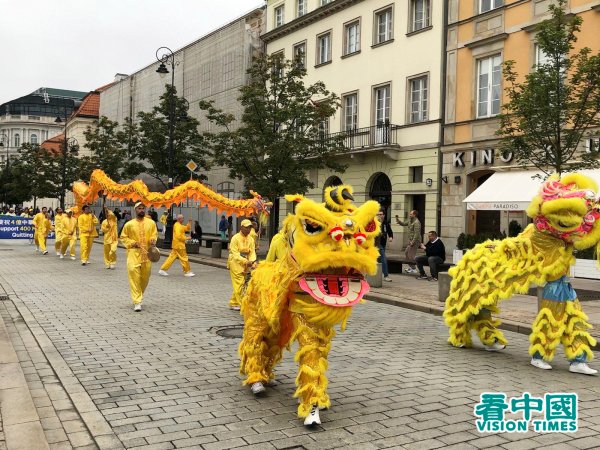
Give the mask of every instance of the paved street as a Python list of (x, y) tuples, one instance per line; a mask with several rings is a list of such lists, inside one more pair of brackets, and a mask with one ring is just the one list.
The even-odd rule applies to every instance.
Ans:
[[(151, 449), (196, 448), (215, 449), (240, 447), (261, 449), (398, 448), (418, 449), (439, 448), (501, 448), (510, 449), (547, 448), (600, 448), (600, 378), (571, 374), (561, 352), (554, 362), (555, 371), (539, 371), (529, 365), (527, 336), (506, 332), (510, 345), (502, 354), (451, 348), (446, 342), (447, 331), (440, 317), (388, 305), (369, 302), (356, 307), (346, 331), (335, 338), (330, 356), (329, 381), (332, 409), (321, 413), (323, 425), (308, 431), (295, 414), (297, 403), (293, 396), (296, 366), (290, 353), (278, 370), (277, 383), (263, 398), (255, 398), (239, 383), (237, 350), (238, 340), (218, 336), (213, 328), (242, 324), (240, 316), (226, 308), (231, 290), (226, 270), (193, 264), (196, 278), (184, 278), (177, 262), (167, 278), (159, 277), (155, 265), (141, 314), (133, 313), (124, 264), (124, 252), (120, 249), (118, 270), (106, 271), (101, 260), (101, 247), (95, 244), (90, 266), (35, 253), (32, 246), (0, 244), (0, 284), (11, 299), (0, 301), (0, 312), (20, 363), (50, 448), (144, 448)], [(547, 392), (575, 392), (579, 394), (579, 431), (574, 434), (549, 433), (477, 434), (472, 410), (482, 392), (505, 392), (510, 398), (526, 391), (541, 396)]]

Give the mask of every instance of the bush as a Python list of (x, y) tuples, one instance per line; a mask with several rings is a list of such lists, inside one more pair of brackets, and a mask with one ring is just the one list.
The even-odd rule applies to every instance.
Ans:
[(473, 235), (462, 233), (458, 236), (457, 241), (457, 248), (462, 250), (469, 249), (473, 248), (476, 244), (482, 243), (488, 240), (501, 240), (507, 237), (505, 232), (500, 233), (484, 233)]
[(522, 232), (522, 227), (518, 221), (514, 220), (512, 220), (509, 224), (509, 229), (508, 236), (511, 237), (515, 237)]

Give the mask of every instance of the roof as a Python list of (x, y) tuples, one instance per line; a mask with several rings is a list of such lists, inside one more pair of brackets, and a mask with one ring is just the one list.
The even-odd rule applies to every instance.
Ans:
[(41, 148), (49, 151), (55, 154), (61, 153), (64, 140), (64, 133), (61, 134), (46, 140), (41, 144)]
[(42, 87), (31, 93), (33, 95), (44, 95), (45, 91), (50, 97), (54, 97), (65, 98), (75, 100), (80, 100), (88, 93), (86, 92), (78, 91), (62, 89)]
[(75, 111), (71, 117), (99, 118), (100, 97), (100, 93), (117, 82), (112, 82), (100, 87), (95, 90), (88, 93), (83, 99), (81, 104)]

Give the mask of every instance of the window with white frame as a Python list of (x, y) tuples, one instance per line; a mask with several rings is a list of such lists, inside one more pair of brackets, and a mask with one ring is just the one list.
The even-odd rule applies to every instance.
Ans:
[(30, 143), (33, 144), (38, 144), (38, 138), (37, 134), (31, 134), (30, 139)]
[(482, 13), (498, 8), (503, 5), (503, 0), (479, 0), (479, 13)]
[(358, 128), (358, 93), (354, 93), (343, 96), (343, 127), (344, 131), (349, 131)]
[(345, 43), (344, 54), (347, 55), (360, 51), (360, 22), (361, 21), (357, 20), (352, 22), (345, 25)]
[(384, 124), (389, 123), (390, 115), (390, 102), (391, 98), (390, 93), (391, 92), (390, 85), (384, 85), (386, 86), (381, 86), (374, 89), (375, 97), (375, 124), (379, 126)]
[(320, 0), (320, 6), (323, 6), (329, 3), (332, 3), (330, 2), (334, 0)]
[(307, 12), (307, 0), (297, 0), (296, 17), (300, 17), (306, 14)]
[(284, 12), (285, 12), (284, 8), (284, 4), (274, 8), (274, 26), (277, 27), (284, 25), (285, 21)]
[(20, 139), (20, 135), (17, 133), (15, 133), (13, 138), (14, 142), (14, 146), (16, 147), (20, 147), (21, 142)]
[(393, 7), (388, 7), (388, 8), (375, 12), (375, 36), (374, 43), (379, 44), (391, 40), (393, 36)]
[(431, 24), (431, 0), (411, 0), (410, 5), (411, 9), (410, 13), (411, 23), (410, 31), (417, 31), (429, 27)]
[(317, 47), (318, 51), (317, 58), (317, 64), (323, 64), (331, 61), (331, 31), (326, 33), (322, 34), (317, 37)]
[(585, 151), (589, 153), (595, 153), (600, 152), (600, 137), (592, 137), (585, 140)]
[(293, 56), (296, 63), (300, 66), (304, 68), (306, 68), (306, 42), (303, 42), (298, 44), (294, 45), (293, 50)]
[(328, 138), (329, 134), (329, 118), (327, 118), (320, 122), (319, 123), (318, 128), (319, 138), (320, 140), (324, 140)]
[(535, 66), (547, 64), (551, 62), (551, 60), (549, 56), (545, 54), (538, 44), (534, 44), (535, 60)]
[(500, 54), (477, 60), (477, 118), (489, 117), (500, 113), (501, 81), (501, 57)]
[(411, 79), (409, 80), (410, 99), (410, 123), (416, 123), (426, 121), (428, 120), (428, 76), (426, 75)]

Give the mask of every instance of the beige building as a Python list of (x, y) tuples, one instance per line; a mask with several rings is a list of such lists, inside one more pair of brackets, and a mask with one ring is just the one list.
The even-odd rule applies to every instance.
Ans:
[[(341, 97), (341, 108), (325, 127), (331, 133), (345, 133), (347, 152), (339, 157), (349, 166), (343, 175), (324, 170), (310, 172), (310, 178), (316, 187), (307, 194), (319, 200), (326, 185), (343, 182), (353, 185), (357, 202), (372, 198), (382, 204), (393, 224), (395, 214), (405, 219), (411, 209), (418, 209), (425, 230), (437, 228), (439, 200), (438, 191), (438, 163), (441, 133), (441, 106), (444, 11), (442, 1), (420, 0), (364, 0), (267, 0), (267, 32), (262, 36), (269, 54), (281, 53), (287, 60), (301, 56), (307, 69), (306, 84), (323, 81), (328, 89)], [(392, 246), (397, 250), (404, 244), (403, 228), (395, 226), (398, 237)]]

